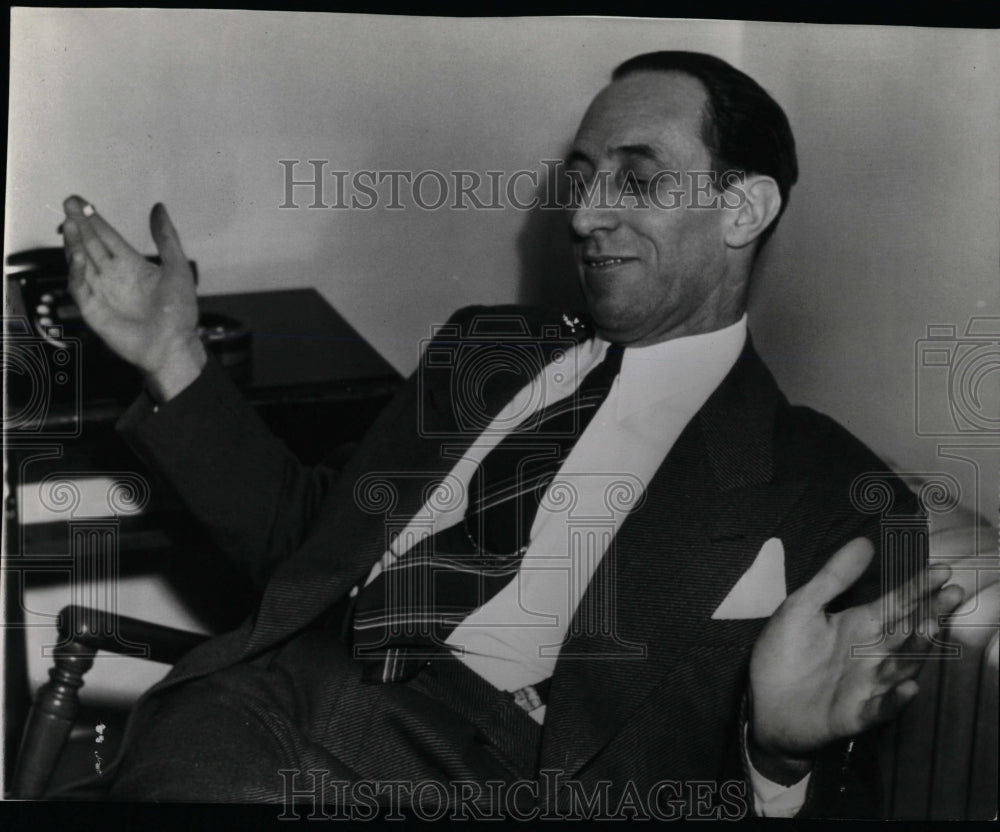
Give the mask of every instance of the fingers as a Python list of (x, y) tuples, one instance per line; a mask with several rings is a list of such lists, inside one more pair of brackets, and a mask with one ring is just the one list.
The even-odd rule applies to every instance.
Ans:
[(74, 222), (68, 221), (69, 229), (64, 229), (68, 266), (68, 289), (79, 307), (83, 310), (93, 295), (93, 289), (86, 280), (87, 258), (80, 244), (75, 242), (71, 243), (71, 238), (79, 234)]
[(92, 206), (80, 197), (76, 195), (71, 195), (64, 200), (63, 207), (68, 217), (76, 219), (91, 216), (94, 210)]
[(965, 590), (957, 584), (952, 584), (941, 589), (932, 597), (930, 607), (930, 614), (928, 618), (929, 625), (928, 630), (936, 634), (940, 626), (938, 620), (942, 616), (952, 613), (960, 606), (965, 599)]
[(63, 230), (68, 263), (73, 261), (74, 256), (84, 258), (85, 263), (89, 263), (95, 275), (100, 275), (102, 268), (106, 268), (110, 260), (110, 254), (87, 224), (78, 219), (68, 217), (63, 224)]
[(908, 628), (905, 624), (900, 629), (902, 636), (910, 634), (911, 638), (931, 640), (935, 639), (941, 629), (940, 618), (953, 612), (963, 602), (965, 595), (964, 589), (957, 585), (951, 585), (942, 589), (938, 588), (927, 597), (924, 602), (915, 608), (910, 617), (911, 624)]
[(876, 675), (881, 685), (897, 685), (906, 680), (916, 678), (927, 659), (936, 655), (934, 638), (936, 634), (923, 625), (907, 633), (895, 634), (881, 644), (883, 652), (877, 663)]
[(187, 258), (182, 249), (179, 236), (165, 208), (162, 203), (157, 203), (153, 208), (150, 215), (150, 230), (164, 266), (185, 265)]
[(866, 730), (879, 723), (885, 722), (895, 717), (905, 705), (913, 699), (919, 691), (919, 684), (914, 679), (907, 679), (881, 695), (875, 696), (865, 702), (861, 710), (861, 730)]
[(930, 650), (925, 647), (922, 653), (917, 654), (918, 645), (917, 641), (913, 639), (911, 648), (904, 649), (900, 653), (882, 661), (878, 667), (877, 678), (880, 685), (895, 686), (916, 678), (920, 671), (926, 658), (930, 655)]
[(852, 540), (832, 555), (814, 577), (801, 590), (804, 597), (817, 607), (823, 607), (856, 582), (865, 571), (871, 561), (874, 551), (872, 543), (866, 538), (859, 537)]
[(68, 218), (63, 224), (64, 246), (67, 262), (71, 269), (75, 267), (79, 278), (86, 280), (88, 268), (95, 275), (100, 273), (100, 264), (107, 261), (107, 257), (101, 248), (94, 257), (88, 249), (84, 239), (80, 223), (74, 219)]
[(117, 230), (106, 221), (101, 214), (92, 209), (93, 213), (89, 217), (89, 225), (94, 231), (102, 243), (112, 256), (121, 256), (125, 254), (136, 253), (134, 248), (119, 234)]
[(910, 615), (904, 619), (884, 620), (882, 624), (883, 639), (881, 643), (884, 648), (895, 652), (900, 662), (904, 662), (908, 659), (914, 659), (919, 663), (928, 656), (941, 629), (940, 618), (953, 612), (965, 599), (965, 590), (954, 584), (929, 594), (912, 610)]
[(72, 247), (70, 253), (72, 257), (72, 249), (80, 250), (84, 252), (99, 274), (102, 267), (112, 255), (110, 251), (99, 238), (95, 230), (88, 221), (95, 213), (93, 207), (77, 196), (71, 196), (64, 201), (64, 208), (68, 219), (63, 224), (64, 234), (70, 242)]
[(885, 593), (883, 597), (871, 603), (875, 605), (883, 605), (888, 623), (911, 617), (915, 612), (926, 610), (929, 596), (936, 592), (950, 578), (951, 570), (947, 565), (930, 569), (923, 569), (899, 586)]
[(938, 618), (953, 612), (964, 599), (964, 590), (957, 584), (941, 587), (949, 579), (951, 570), (946, 566), (924, 570), (908, 582), (869, 604), (870, 613), (881, 615), (883, 629), (893, 636), (890, 641), (900, 645), (911, 633), (933, 638), (940, 628)]
[(80, 237), (91, 260), (99, 267), (102, 260), (135, 253), (131, 245), (88, 203), (78, 196), (73, 195), (63, 201), (68, 220), (62, 225), (65, 234), (67, 224), (75, 224), (79, 229)]

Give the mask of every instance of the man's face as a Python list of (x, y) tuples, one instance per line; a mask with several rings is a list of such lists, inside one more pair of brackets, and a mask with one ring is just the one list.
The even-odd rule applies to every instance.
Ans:
[[(688, 173), (711, 171), (711, 157), (700, 136), (707, 93), (699, 80), (680, 72), (640, 72), (608, 85), (592, 102), (577, 133), (567, 168), (589, 184), (604, 182), (604, 190), (571, 211), (571, 231), (575, 258), (587, 305), (601, 335), (620, 344), (643, 345), (676, 337), (715, 330), (734, 322), (742, 312), (746, 275), (732, 263), (722, 234), (726, 211), (720, 206), (691, 208), (693, 178)], [(684, 196), (672, 199), (679, 207), (656, 207), (648, 198), (644, 207), (628, 194), (619, 202), (620, 190), (630, 173), (641, 186), (658, 171), (677, 171), (680, 178), (660, 178), (659, 205), (672, 206), (668, 191), (684, 191)], [(712, 202), (703, 195), (700, 203)]]

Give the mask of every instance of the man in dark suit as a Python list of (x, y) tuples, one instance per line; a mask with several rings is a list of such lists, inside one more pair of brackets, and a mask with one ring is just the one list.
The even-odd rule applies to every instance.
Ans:
[[(195, 297), (179, 239), (162, 206), (154, 207), (150, 226), (164, 265), (146, 263), (86, 202), (68, 198), (65, 231), (71, 288), (89, 324), (145, 374), (148, 393), (125, 417), (121, 428), (262, 590), (259, 608), (241, 627), (196, 649), (142, 700), (132, 716), (112, 795), (124, 799), (237, 800), (313, 799), (319, 776), (328, 805), (447, 803), (493, 813), (735, 817), (744, 813), (853, 815), (879, 810), (869, 731), (912, 698), (919, 661), (902, 653), (961, 600), (961, 591), (923, 572), (883, 595), (878, 516), (864, 511), (864, 485), (879, 481), (902, 513), (918, 514), (914, 499), (868, 450), (826, 417), (788, 404), (754, 350), (745, 327), (745, 297), (755, 254), (784, 209), (797, 173), (792, 136), (781, 108), (751, 79), (713, 57), (688, 53), (653, 53), (624, 63), (590, 106), (575, 141), (569, 167), (577, 189), (569, 220), (590, 323), (520, 307), (464, 309), (436, 333), (417, 370), (344, 470), (305, 469), (265, 430), (195, 336)], [(699, 204), (663, 202), (682, 179)], [(720, 173), (709, 192), (689, 188), (695, 172)], [(422, 581), (444, 581), (412, 600)]]

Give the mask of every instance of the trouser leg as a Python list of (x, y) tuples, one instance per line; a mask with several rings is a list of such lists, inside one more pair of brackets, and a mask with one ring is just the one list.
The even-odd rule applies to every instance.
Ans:
[[(415, 679), (403, 684), (371, 685), (362, 682), (361, 666), (351, 658), (348, 648), (329, 637), (329, 631), (317, 630), (304, 633), (270, 655), (246, 664), (239, 664), (168, 691), (151, 701), (135, 738), (123, 758), (110, 796), (115, 799), (231, 802), (288, 801), (290, 789), (298, 789), (309, 771), (322, 771), (327, 782), (418, 783), (430, 780), (443, 785), (461, 781), (472, 784), (532, 778), (534, 773), (541, 729), (503, 692), (497, 690), (451, 657), (434, 663)], [(332, 792), (328, 799), (350, 800), (349, 792)]]

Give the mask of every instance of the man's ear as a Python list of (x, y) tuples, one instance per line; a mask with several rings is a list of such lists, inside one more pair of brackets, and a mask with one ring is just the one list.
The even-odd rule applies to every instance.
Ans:
[(731, 213), (725, 234), (725, 242), (731, 247), (742, 248), (752, 243), (772, 223), (779, 213), (782, 202), (778, 186), (775, 180), (767, 175), (748, 174), (741, 183), (732, 185), (729, 192), (724, 198), (724, 203)]

